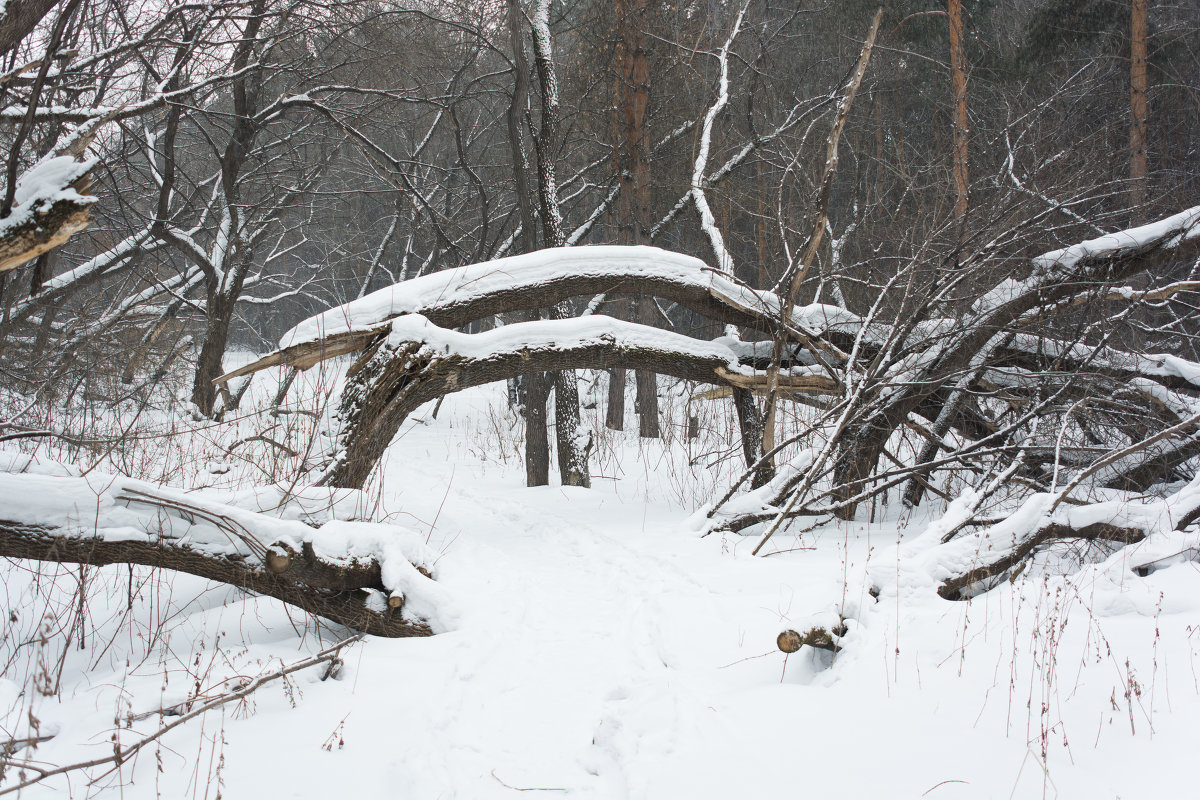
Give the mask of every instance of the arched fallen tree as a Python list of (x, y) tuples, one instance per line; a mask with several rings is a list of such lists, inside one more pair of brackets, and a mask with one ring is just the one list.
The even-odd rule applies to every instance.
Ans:
[[(1034, 258), (1025, 279), (1000, 281), (966, 309), (951, 300), (959, 276), (928, 287), (913, 303), (883, 312), (886, 292), (866, 315), (820, 304), (797, 307), (784, 325), (777, 296), (739, 286), (693, 259), (648, 248), (572, 248), (468, 267), (408, 282), (314, 318), (289, 334), (280, 351), (226, 377), (276, 365), (310, 366), (331, 355), (363, 350), (352, 366), (336, 418), (339, 428), (319, 481), (330, 486), (361, 486), (406, 416), (423, 403), (472, 386), (538, 371), (623, 365), (729, 388), (753, 409), (753, 393), (772, 391), (812, 403), (817, 410), (808, 428), (757, 458), (725, 497), (708, 509), (708, 530), (764, 531), (759, 545), (797, 516), (851, 518), (861, 504), (907, 484), (925, 490), (904, 495), (915, 506), (928, 491), (952, 503), (946, 515), (913, 545), (911, 559), (924, 559), (945, 598), (966, 598), (1017, 570), (1045, 544), (1066, 539), (1124, 544), (1191, 524), (1200, 514), (1194, 483), (1161, 499), (1130, 497), (1126, 489), (1167, 483), (1196, 456), (1200, 432), (1200, 366), (1175, 355), (1148, 355), (1113, 344), (1113, 332), (1090, 323), (1089, 308), (1167, 298), (1198, 288), (1189, 280), (1135, 290), (1122, 283), (1150, 269), (1158, 271), (1200, 252), (1200, 207), (1157, 223)], [(184, 571), (267, 595), (353, 628), (385, 636), (428, 635), (437, 592), (417, 540), (396, 529), (383, 536), (329, 524), (316, 529), (122, 479), (0, 474), (0, 493), (35, 499), (8, 507), (0, 524), (0, 555), (84, 564), (139, 563)], [(771, 334), (772, 341), (748, 342), (731, 335), (708, 341), (598, 316), (513, 324), (475, 335), (451, 330), (488, 314), (540, 307), (570, 295), (601, 290), (660, 294), (722, 323)], [(966, 485), (954, 499), (934, 485), (946, 473)], [(774, 479), (764, 480), (763, 466), (789, 452)], [(787, 344), (782, 360), (771, 357), (779, 341)], [(983, 515), (1004, 507), (1017, 510), (989, 519)], [(901, 450), (908, 434), (922, 444)]]
[[(650, 296), (674, 302), (716, 323), (732, 325), (768, 333), (778, 327), (781, 304), (776, 294), (747, 287), (710, 268), (701, 259), (648, 246), (587, 246), (550, 249), (452, 269), (395, 284), (312, 317), (284, 334), (276, 351), (219, 377), (222, 382), (281, 364), (305, 370), (326, 359), (363, 350), (389, 330), (392, 319), (417, 313), (441, 328), (458, 328), (491, 316), (548, 307), (571, 297), (619, 294)], [(790, 338), (828, 352), (831, 345), (823, 343), (844, 326), (853, 326), (860, 318), (833, 305), (817, 304), (794, 309), (788, 328)]]
[[(225, 377), (231, 378), (273, 365), (310, 366), (335, 354), (364, 351), (351, 367), (337, 414), (338, 433), (318, 480), (329, 486), (361, 487), (403, 420), (421, 404), (459, 390), (532, 372), (586, 368), (644, 368), (688, 380), (728, 387), (755, 413), (754, 392), (808, 397), (818, 410), (812, 425), (760, 457), (752, 444), (747, 473), (708, 512), (710, 531), (763, 532), (759, 546), (798, 516), (852, 519), (862, 503), (898, 490), (909, 507), (931, 494), (951, 501), (935, 484), (950, 474), (973, 489), (979, 501), (954, 533), (983, 525), (981, 511), (1018, 501), (1031, 491), (1055, 497), (1054, 505), (1087, 503), (1079, 496), (1100, 491), (1141, 491), (1177, 477), (1191, 478), (1185, 465), (1200, 454), (1200, 366), (1175, 355), (1139, 353), (1112, 323), (1132, 315), (1142, 304), (1161, 303), (1200, 288), (1194, 281), (1152, 281), (1200, 252), (1200, 206), (1160, 221), (1037, 256), (984, 292), (964, 292), (984, 271), (963, 269), (926, 284), (919, 263), (898, 271), (866, 314), (821, 304), (797, 306), (785, 324), (778, 295), (740, 286), (694, 259), (649, 248), (600, 247), (553, 250), (454, 270), (401, 284), (312, 318), (286, 335), (278, 351)], [(759, 335), (757, 344), (730, 335), (709, 342), (602, 317), (521, 323), (473, 336), (450, 330), (489, 315), (545, 306), (576, 295), (607, 291), (663, 296), (714, 321)], [(1054, 518), (1008, 555), (1016, 564), (1046, 542), (1071, 537), (1124, 543), (1139, 539), (1137, 526), (1076, 524)], [(960, 576), (946, 579), (946, 596), (1012, 567), (964, 562)], [(1135, 290), (1126, 283), (1148, 273), (1152, 286)], [(784, 344), (776, 375), (772, 342)], [(789, 452), (778, 476), (770, 468)], [(1121, 311), (1096, 313), (1117, 304)]]
[[(309, 319), (285, 334), (277, 351), (220, 377), (221, 383), (275, 365), (306, 369), (331, 357), (366, 350), (369, 365), (360, 357), (340, 405), (337, 443), (321, 473), (324, 484), (360, 488), (403, 419), (422, 403), (464, 388), (545, 370), (612, 367), (637, 368), (732, 388), (748, 460), (756, 460), (763, 422), (750, 392), (764, 389), (771, 343), (750, 344), (726, 337), (715, 344), (601, 316), (506, 325), (507, 334), (481, 334), (479, 339), (448, 338), (449, 330), (496, 315), (547, 307), (572, 297), (620, 293), (669, 299), (719, 325), (766, 333), (779, 329), (782, 304), (776, 294), (750, 289), (707, 267), (700, 259), (651, 247), (599, 246), (552, 249), (449, 270), (397, 284)], [(815, 304), (794, 309), (782, 332), (790, 348), (787, 364), (800, 369), (784, 387), (787, 391), (828, 392), (835, 388), (826, 362), (846, 359), (835, 343), (839, 326), (857, 318), (833, 306)], [(755, 483), (770, 479), (769, 464), (760, 467)], [(425, 318), (419, 323), (401, 322), (417, 316)], [(443, 350), (424, 348), (430, 340)]]
[[(336, 416), (339, 434), (319, 482), (335, 487), (360, 488), (407, 416), (424, 403), (464, 389), (532, 373), (561, 369), (610, 368), (643, 369), (701, 383), (721, 384), (743, 391), (764, 387), (766, 375), (741, 363), (754, 357), (754, 348), (732, 341), (703, 342), (677, 334), (601, 316), (515, 324), (481, 334), (470, 335), (439, 328), (420, 315), (408, 315), (392, 321), (388, 336), (381, 338), (351, 366)], [(797, 366), (780, 378), (783, 390), (795, 393), (828, 394), (836, 389), (836, 384), (814, 366)]]

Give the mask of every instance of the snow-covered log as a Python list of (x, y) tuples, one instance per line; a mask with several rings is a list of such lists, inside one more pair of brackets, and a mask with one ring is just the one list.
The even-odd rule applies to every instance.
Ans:
[[(741, 358), (754, 353), (739, 342), (723, 339), (705, 342), (667, 331), (597, 315), (561, 320), (550, 320), (513, 324), (479, 334), (464, 334), (438, 327), (421, 315), (409, 314), (389, 322), (389, 333), (351, 367), (338, 412), (339, 434), (320, 482), (330, 486), (360, 488), (405, 418), (424, 403), (457, 391), (526, 374), (567, 369), (607, 369), (615, 366), (647, 370), (697, 382), (745, 388), (765, 387), (765, 374), (741, 363)], [(785, 391), (826, 394), (836, 389), (836, 382), (815, 367), (797, 366), (780, 376), (780, 385)]]
[(62, 468), (50, 470), (43, 467), (33, 474), (0, 473), (0, 556), (85, 565), (137, 564), (183, 572), (269, 596), (355, 630), (387, 637), (423, 636), (433, 633), (429, 618), (436, 617), (437, 587), (428, 576), (434, 557), (417, 534), (391, 526), (331, 521), (316, 529), (301, 522), (280, 519), (137, 480), (93, 473), (82, 477)]
[(1200, 516), (1200, 479), (1193, 479), (1186, 487), (1164, 498), (1121, 499), (1073, 506), (1061, 505), (1062, 493), (1039, 493), (1031, 496), (1003, 520), (965, 533), (974, 505), (971, 492), (952, 503), (945, 516), (906, 547), (908, 567), (936, 581), (938, 594), (949, 600), (968, 599), (995, 586), (998, 581), (1023, 569), (1028, 559), (1039, 550), (1057, 541), (1108, 542), (1117, 547), (1143, 541), (1152, 536), (1165, 536), (1192, 526)]
[[(283, 363), (304, 370), (328, 358), (361, 350), (389, 329), (390, 321), (405, 314), (420, 314), (439, 327), (454, 328), (491, 315), (547, 307), (574, 296), (619, 293), (658, 297), (675, 302), (712, 320), (766, 331), (776, 326), (781, 304), (775, 294), (750, 289), (712, 270), (696, 258), (647, 246), (587, 246), (550, 249), (448, 270), (395, 284), (310, 318), (283, 335), (278, 351), (220, 377), (221, 382)], [(853, 325), (859, 318), (834, 306), (819, 304), (795, 309), (791, 317), (793, 338), (816, 338), (829, 326)]]

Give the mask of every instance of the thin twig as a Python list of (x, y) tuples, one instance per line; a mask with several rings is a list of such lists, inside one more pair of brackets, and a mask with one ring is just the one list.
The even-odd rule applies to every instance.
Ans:
[(238, 690), (218, 697), (160, 727), (157, 731), (125, 747), (115, 748), (112, 754), (104, 757), (62, 766), (47, 770), (25, 763), (8, 759), (0, 760), (0, 766), (37, 771), (38, 776), (0, 790), (0, 796), (16, 792), (54, 776), (107, 764), (120, 765), (147, 745), (159, 739), (168, 732), (205, 713), (235, 700), (242, 700), (264, 685), (311, 666), (338, 660), (340, 651), (349, 645), (363, 638), (363, 634), (356, 634), (341, 641), (321, 652), (276, 671), (256, 678)]

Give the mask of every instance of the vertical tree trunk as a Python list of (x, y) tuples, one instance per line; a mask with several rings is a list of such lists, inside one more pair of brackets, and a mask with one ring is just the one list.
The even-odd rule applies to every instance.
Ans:
[(966, 65), (963, 42), (962, 0), (948, 0), (948, 7), (953, 99), (954, 103), (953, 152), (953, 177), (955, 193), (954, 213), (956, 221), (960, 224), (965, 220), (968, 208), (968, 139), (967, 86)]
[[(766, 422), (752, 392), (745, 389), (733, 388), (733, 402), (738, 416), (744, 455), (748, 467), (752, 466), (764, 455), (764, 434)], [(752, 479), (752, 488), (757, 488), (769, 482), (774, 476), (773, 464), (768, 460), (759, 467)]]
[(561, 481), (564, 486), (590, 487), (590, 472), (588, 466), (588, 458), (592, 443), (591, 433), (583, 425), (581, 420), (576, 371), (566, 370), (552, 374), (554, 388), (557, 455)]
[[(657, 375), (649, 370), (637, 370), (635, 373), (636, 385), (635, 404), (639, 419), (639, 435), (643, 438), (660, 438), (659, 407), (657, 391)], [(653, 298), (638, 298), (635, 302), (638, 321), (644, 324), (653, 324), (656, 320)]]
[[(649, 135), (646, 118), (650, 87), (647, 44), (645, 29), (649, 0), (617, 0), (615, 6), (618, 28), (616, 56), (617, 72), (617, 107), (620, 111), (620, 130), (616, 145), (619, 174), (621, 183), (619, 228), (621, 244), (648, 244), (651, 221), (651, 187)], [(642, 437), (657, 438), (660, 434), (656, 374), (639, 369), (636, 375), (636, 409), (639, 416), (639, 432)], [(654, 322), (653, 309), (640, 300), (635, 300), (634, 317), (642, 323)]]
[(1146, 177), (1147, 163), (1146, 140), (1147, 106), (1146, 23), (1146, 0), (1132, 0), (1131, 11), (1131, 103), (1130, 160), (1131, 203), (1135, 218), (1142, 216), (1138, 210), (1146, 200)]
[(626, 380), (626, 370), (621, 368), (615, 368), (609, 371), (608, 398), (608, 403), (606, 411), (606, 428), (619, 431), (624, 429), (625, 394)]
[[(538, 164), (539, 196), (544, 241), (547, 247), (561, 247), (566, 244), (559, 207), (555, 158), (558, 138), (559, 96), (555, 71), (549, 22), (550, 0), (537, 0), (530, 19), (535, 60), (541, 91), (541, 120), (535, 146)], [(552, 380), (554, 386), (557, 456), (562, 485), (590, 487), (587, 459), (591, 441), (590, 434), (582, 428), (576, 374), (571, 370), (553, 373)], [(555, 320), (570, 316), (569, 305), (562, 303), (551, 310), (550, 317)]]
[(242, 172), (260, 128), (256, 120), (263, 80), (260, 70), (250, 67), (258, 46), (258, 38), (266, 13), (266, 0), (254, 0), (240, 40), (233, 53), (232, 65), (241, 75), (232, 84), (233, 115), (232, 131), (220, 157), (221, 197), (225, 212), (228, 216), (228, 247), (219, 257), (215, 249), (206, 273), (206, 332), (198, 359), (192, 399), (200, 413), (212, 418), (216, 411), (217, 388), (213, 381), (223, 373), (222, 362), (227, 344), (230, 324), (235, 305), (242, 291), (243, 283), (253, 263), (252, 247), (243, 247), (243, 205), (240, 191)]
[(550, 457), (547, 430), (547, 404), (551, 383), (546, 373), (534, 373), (526, 376), (524, 409), (526, 425), (526, 473), (527, 487), (549, 485), (549, 475)]
[(215, 294), (210, 296), (206, 308), (206, 326), (205, 335), (197, 362), (192, 395), (192, 400), (201, 415), (211, 418), (215, 412), (217, 392), (215, 380), (223, 374), (222, 362), (227, 343), (233, 307), (224, 297)]
[[(521, 220), (520, 252), (534, 252), (537, 248), (537, 224), (534, 201), (529, 181), (529, 162), (521, 127), (528, 100), (530, 76), (522, 24), (523, 13), (518, 0), (509, 0), (508, 19), (510, 42), (513, 54), (514, 78), (512, 99), (507, 114), (507, 126), (514, 179)], [(526, 423), (526, 462), (527, 486), (547, 485), (549, 481), (549, 452), (546, 407), (548, 389), (542, 375), (532, 375), (527, 378), (523, 409)]]
[(756, 162), (756, 188), (757, 204), (756, 247), (758, 263), (755, 268), (747, 271), (746, 279), (761, 289), (769, 289), (771, 285), (769, 272), (767, 266), (770, 260), (770, 250), (769, 246), (770, 228), (768, 222), (770, 211), (767, 202), (768, 193), (765, 161), (759, 158)]

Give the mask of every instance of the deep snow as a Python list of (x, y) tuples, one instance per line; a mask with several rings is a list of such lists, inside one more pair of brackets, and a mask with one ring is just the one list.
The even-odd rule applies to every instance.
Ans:
[[(1059, 578), (1051, 563), (968, 603), (945, 602), (897, 556), (928, 524), (881, 507), (878, 522), (844, 524), (771, 540), (776, 556), (750, 557), (756, 537), (696, 536), (692, 511), (724, 488), (737, 463), (704, 453), (707, 441), (640, 442), (634, 433), (605, 435), (598, 448), (593, 489), (523, 487), (513, 422), (500, 386), (450, 396), (434, 420), (427, 409), (406, 423), (370, 496), (370, 515), (418, 532), (438, 554), (434, 572), (446, 596), (439, 612), (449, 631), (425, 640), (368, 639), (349, 648), (341, 675), (322, 682), (320, 667), (267, 685), (249, 699), (186, 724), (91, 786), (82, 772), (29, 788), (22, 797), (205, 797), (504, 798), (529, 788), (551, 797), (599, 798), (864, 797), (898, 798), (1193, 797), (1189, 735), (1200, 722), (1199, 634), (1200, 569), (1189, 555), (1195, 536), (1123, 552)], [(345, 634), (323, 629), (277, 603), (190, 578), (115, 567), (92, 571), (83, 647), (51, 628), (41, 645), (36, 635), (43, 612), (73, 603), (77, 567), (5, 565), (6, 608), (19, 616), (5, 632), (0, 722), (8, 736), (57, 735), (18, 755), (57, 765), (111, 753), (113, 734), (125, 743), (161, 724), (156, 713), (127, 725), (127, 717), (217, 692), (232, 675), (254, 676), (302, 658)], [(850, 628), (836, 657), (806, 649), (786, 659), (774, 646), (780, 630), (836, 622), (840, 612)], [(219, 460), (199, 459), (189, 484), (243, 480)], [(719, 400), (700, 409), (705, 427), (729, 424)], [(1158, 568), (1141, 578), (1128, 565), (1156, 559)]]

